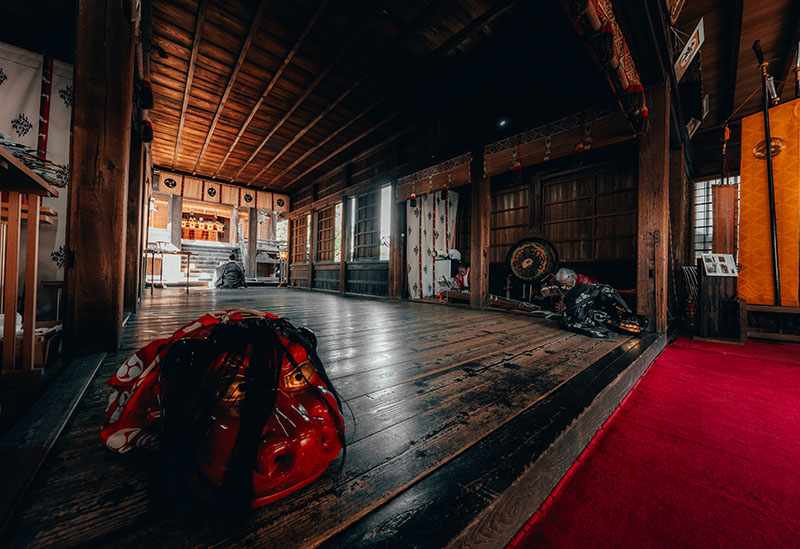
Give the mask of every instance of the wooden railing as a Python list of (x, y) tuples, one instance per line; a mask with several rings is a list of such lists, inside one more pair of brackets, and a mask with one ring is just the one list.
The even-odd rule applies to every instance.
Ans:
[[(37, 374), (41, 371), (35, 368), (35, 338), (38, 271), (39, 221), (42, 217), (41, 196), (59, 196), (57, 191), (0, 145), (0, 189), (4, 196), (0, 232), (0, 250), (2, 261), (0, 268), (0, 283), (2, 290), (1, 306), (4, 314), (3, 331), (2, 376)], [(24, 301), (22, 309), (23, 327), (20, 358), (18, 362), (16, 319), (20, 291), (19, 280), (20, 267), (25, 262)], [(27, 220), (26, 227), (26, 244), (23, 256), (20, 247), (23, 220)]]

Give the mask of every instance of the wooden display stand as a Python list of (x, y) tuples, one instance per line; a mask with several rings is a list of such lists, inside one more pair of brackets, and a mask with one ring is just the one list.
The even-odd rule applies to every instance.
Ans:
[(740, 324), (736, 323), (737, 304), (737, 277), (706, 276), (702, 259), (697, 259), (698, 285), (697, 324), (697, 335), (701, 338), (717, 339), (724, 338), (737, 339)]
[[(41, 374), (41, 369), (36, 367), (36, 344), (35, 339), (37, 290), (38, 282), (38, 258), (39, 222), (27, 222), (25, 258), (25, 291), (23, 311), (23, 329), (21, 353), (21, 370), (18, 366), (18, 355), (16, 348), (16, 317), (19, 294), (18, 281), (21, 262), (20, 238), (23, 218), (40, 220), (42, 215), (41, 196), (58, 197), (58, 191), (0, 145), (0, 190), (9, 194), (0, 233), (0, 249), (3, 253), (0, 280), (2, 284), (2, 309), (4, 313), (4, 339), (11, 339), (15, 344), (2, 346), (2, 376)], [(23, 217), (23, 195), (27, 195), (27, 203)]]

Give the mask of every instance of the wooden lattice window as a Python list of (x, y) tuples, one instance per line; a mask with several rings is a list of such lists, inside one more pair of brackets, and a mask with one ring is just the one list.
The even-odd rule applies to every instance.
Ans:
[(331, 206), (323, 210), (320, 210), (317, 214), (317, 248), (316, 261), (321, 262), (333, 262), (335, 257), (336, 229), (335, 223), (336, 215), (336, 206)]
[(307, 238), (309, 229), (308, 222), (308, 216), (302, 216), (291, 220), (291, 259), (293, 264), (308, 263), (308, 242)]
[(567, 261), (634, 260), (636, 251), (637, 211), (637, 191), (632, 170), (620, 168), (603, 167), (544, 178), (542, 184), (543, 227), (545, 236), (557, 246), (561, 259)]
[(376, 260), (380, 258), (380, 214), (379, 191), (374, 191), (356, 198), (355, 221), (353, 235), (354, 240), (353, 255), (353, 260)]

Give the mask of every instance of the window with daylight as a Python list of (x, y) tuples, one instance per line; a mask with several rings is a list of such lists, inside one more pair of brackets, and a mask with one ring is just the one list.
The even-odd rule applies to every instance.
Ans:
[[(336, 205), (324, 209), (317, 212), (317, 239), (316, 262), (330, 262), (334, 261), (338, 254), (335, 253), (337, 248), (337, 234), (339, 231), (336, 223), (337, 217), (336, 213), (338, 209), (341, 213), (340, 205)], [(339, 214), (338, 219), (342, 219)]]
[(293, 264), (308, 263), (308, 233), (309, 229), (308, 222), (308, 216), (303, 216), (291, 220), (291, 260)]
[[(713, 212), (712, 185), (718, 184), (722, 181), (719, 179), (709, 179), (711, 180), (698, 181), (694, 183), (693, 212), (693, 254), (695, 259), (700, 257), (704, 253), (708, 253), (712, 252), (713, 244)], [(727, 178), (727, 183), (732, 184), (739, 184), (740, 178), (738, 175)], [(738, 247), (738, 228), (737, 230), (737, 249)]]
[(381, 189), (380, 200), (381, 200), (380, 215), (380, 261), (389, 261), (390, 245), (390, 228), (392, 201), (392, 186), (386, 186)]
[(380, 199), (379, 191), (376, 190), (354, 198), (354, 211), (352, 233), (352, 257), (353, 261), (366, 260), (380, 260)]

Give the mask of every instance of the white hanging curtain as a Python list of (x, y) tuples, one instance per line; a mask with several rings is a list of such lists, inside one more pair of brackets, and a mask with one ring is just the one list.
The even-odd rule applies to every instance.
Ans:
[(449, 190), (446, 201), (441, 198), (441, 191), (419, 196), (414, 207), (411, 206), (411, 200), (407, 201), (407, 267), (409, 290), (409, 297), (413, 299), (435, 296), (434, 281), (442, 276), (450, 277), (450, 272), (437, 272), (435, 258), (448, 256), (453, 245), (458, 202), (458, 194)]

